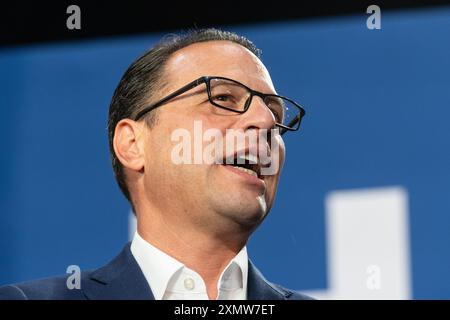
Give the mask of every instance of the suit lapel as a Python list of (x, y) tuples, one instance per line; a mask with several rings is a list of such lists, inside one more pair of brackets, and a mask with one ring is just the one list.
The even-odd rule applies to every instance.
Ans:
[(291, 293), (276, 287), (265, 279), (258, 269), (257, 269), (249, 259), (248, 263), (248, 267), (247, 300), (285, 300)]
[[(132, 254), (130, 248), (130, 243), (128, 243), (117, 257), (105, 266), (90, 273), (86, 273), (83, 277), (81, 283), (82, 289), (87, 299), (100, 300), (155, 300), (147, 281)], [(275, 286), (266, 280), (257, 268), (248, 259), (248, 267), (247, 296), (248, 300), (285, 300), (291, 293)]]
[(105, 300), (153, 300), (154, 297), (148, 284), (139, 266), (133, 256), (130, 249), (130, 243), (128, 243), (119, 255), (107, 265), (91, 273), (87, 274), (81, 283), (82, 289), (88, 299)]

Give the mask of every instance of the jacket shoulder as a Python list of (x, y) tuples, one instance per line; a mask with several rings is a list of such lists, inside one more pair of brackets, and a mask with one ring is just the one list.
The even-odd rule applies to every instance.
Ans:
[(280, 291), (284, 293), (286, 301), (287, 300), (315, 300), (314, 298), (299, 292), (295, 290), (289, 289), (277, 284), (271, 283), (271, 285)]
[(27, 297), (23, 291), (16, 285), (6, 285), (8, 286), (4, 286), (0, 287), (0, 300), (27, 300)]
[[(86, 299), (81, 289), (70, 289), (67, 283), (68, 276), (60, 276), (24, 282), (4, 286), (0, 288), (0, 300), (72, 300), (82, 300)], [(85, 277), (87, 272), (83, 272), (81, 278)]]
[(80, 289), (70, 289), (71, 275), (66, 275), (10, 285), (5, 286), (0, 288), (0, 299), (43, 300), (79, 300), (132, 299), (154, 299), (151, 290), (142, 272), (137, 263), (134, 259), (130, 250), (130, 242), (124, 248), (119, 255), (106, 265), (98, 269), (81, 272), (80, 281)]

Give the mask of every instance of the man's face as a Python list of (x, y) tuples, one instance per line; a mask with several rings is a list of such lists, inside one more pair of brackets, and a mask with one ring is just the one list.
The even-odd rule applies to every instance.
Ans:
[[(205, 149), (212, 141), (203, 141), (202, 134), (209, 129), (218, 129), (225, 136), (227, 129), (238, 130), (247, 133), (252, 131), (259, 136), (265, 130), (269, 131), (275, 127), (275, 117), (259, 97), (254, 97), (248, 111), (242, 115), (215, 107), (208, 100), (206, 85), (202, 84), (177, 97), (158, 109), (158, 120), (155, 126), (145, 132), (145, 161), (144, 174), (145, 195), (148, 201), (169, 215), (174, 212), (178, 216), (166, 217), (187, 225), (192, 224), (218, 230), (225, 227), (253, 229), (263, 220), (273, 203), (284, 157), (284, 145), (280, 135), (275, 136), (276, 144), (272, 138), (258, 140), (260, 147), (264, 146), (271, 152), (278, 152), (278, 169), (275, 174), (254, 176), (230, 165), (205, 163), (199, 164), (175, 164), (173, 158), (175, 146), (180, 145), (180, 140), (174, 141), (172, 135), (181, 129), (190, 134), (191, 150), (183, 150), (191, 153), (190, 158), (194, 158), (194, 152), (198, 152), (199, 143)], [(163, 80), (166, 85), (156, 100), (163, 97), (202, 76), (220, 76), (236, 80), (255, 90), (265, 93), (276, 93), (269, 74), (261, 61), (246, 48), (228, 41), (211, 41), (191, 45), (176, 52), (167, 63)], [(256, 146), (247, 141), (244, 148), (253, 150)], [(223, 153), (225, 158), (231, 154), (224, 149)], [(199, 136), (198, 124), (202, 124)]]

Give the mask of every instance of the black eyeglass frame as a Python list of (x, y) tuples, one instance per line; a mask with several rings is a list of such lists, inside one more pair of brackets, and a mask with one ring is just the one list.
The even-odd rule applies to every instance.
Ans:
[[(299, 109), (298, 115), (291, 121), (292, 125), (298, 124), (295, 129), (277, 122), (276, 125), (282, 128), (281, 133), (282, 135), (286, 131), (295, 131), (299, 130), (302, 119), (306, 113), (303, 107), (291, 99), (286, 97), (274, 94), (266, 94), (252, 89), (238, 81), (224, 77), (216, 76), (202, 76), (168, 95), (156, 102), (146, 107), (137, 114), (135, 121), (140, 120), (144, 115), (168, 102), (172, 99), (204, 83), (206, 84), (207, 92), (210, 103), (217, 107), (230, 111), (241, 114), (245, 113), (249, 108), (251, 104), (253, 96), (259, 96), (264, 102), (267, 97), (281, 98), (288, 101)], [(214, 102), (212, 98), (210, 82), (213, 79), (220, 79), (234, 82), (247, 89), (250, 93), (250, 95), (246, 102), (243, 110), (238, 110), (222, 106)]]

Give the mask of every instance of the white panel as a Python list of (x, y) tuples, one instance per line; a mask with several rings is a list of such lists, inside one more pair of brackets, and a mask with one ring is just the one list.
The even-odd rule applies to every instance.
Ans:
[(331, 192), (326, 198), (326, 211), (328, 264), (328, 279), (330, 288), (325, 292), (313, 291), (307, 292), (317, 298), (334, 299), (411, 299), (410, 273), (408, 204), (407, 193), (402, 187), (390, 187), (388, 188), (352, 190)]

